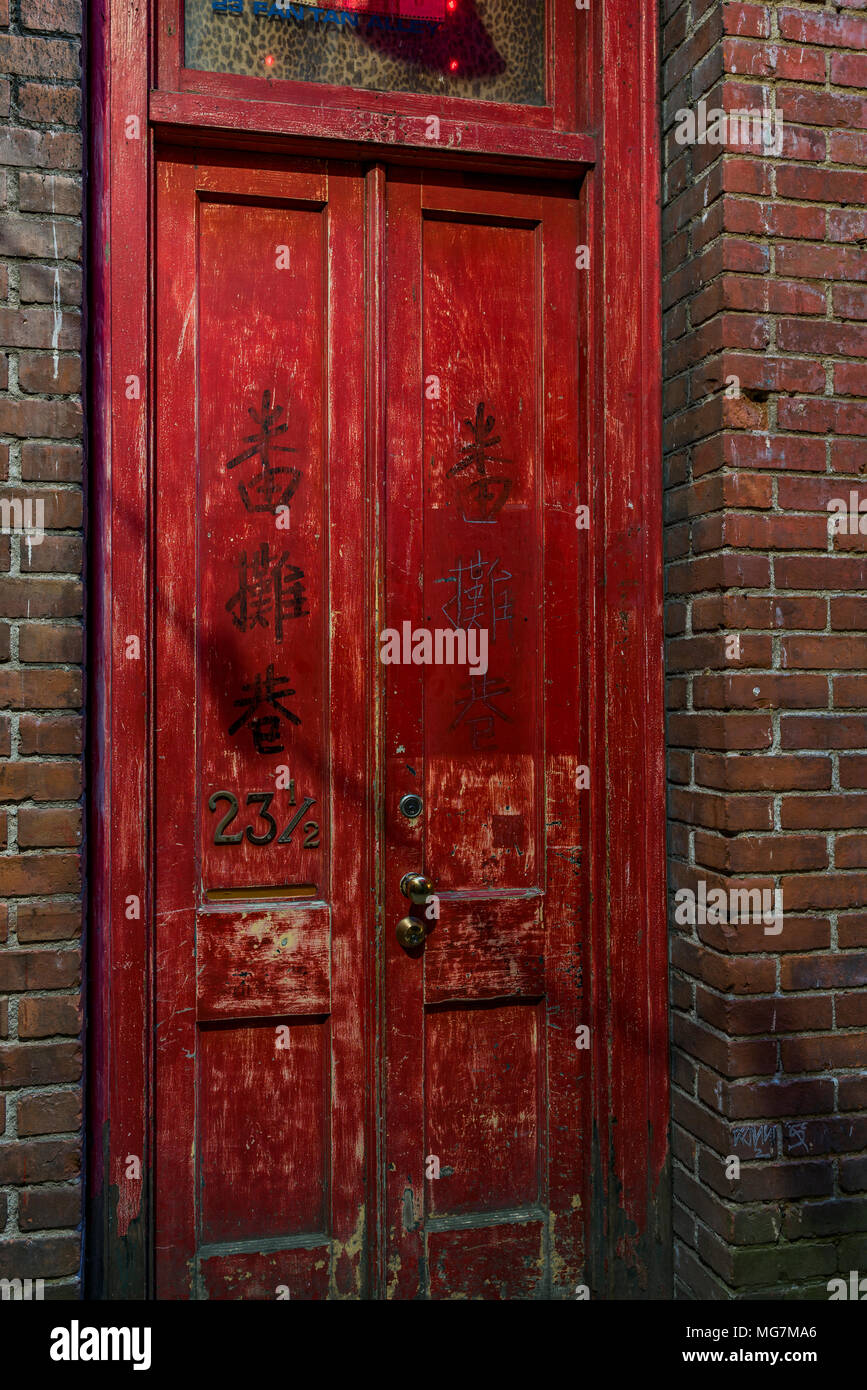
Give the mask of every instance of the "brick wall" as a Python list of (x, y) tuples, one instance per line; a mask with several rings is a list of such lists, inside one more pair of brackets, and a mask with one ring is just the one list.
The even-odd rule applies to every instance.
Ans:
[[(828, 1298), (827, 1280), (867, 1262), (867, 536), (829, 531), (827, 503), (855, 492), (867, 502), (867, 2), (730, 3), (719, 0), (663, 0), (665, 181), (664, 288), (671, 887), (699, 891), (745, 883), (783, 890), (783, 930), (766, 932), (764, 923), (675, 923), (672, 932), (674, 1213), (677, 1296), (718, 1299), (768, 1297)], [(711, 109), (782, 111), (783, 147), (775, 146), (776, 117), (769, 115), (760, 142), (715, 144), (682, 143), (692, 132), (680, 112), (696, 109), (702, 97)]]
[[(81, 1189), (81, 1050), (80, 1031), (82, 646), (81, 169), (81, 7), (75, 0), (0, 0), (0, 121), (0, 497), (31, 500), (31, 540), (13, 529), (28, 519), (10, 512), (0, 551), (0, 1278), (45, 1279), (44, 1297), (76, 1297), (79, 1286)], [(39, 544), (39, 500), (44, 504), (44, 537)]]

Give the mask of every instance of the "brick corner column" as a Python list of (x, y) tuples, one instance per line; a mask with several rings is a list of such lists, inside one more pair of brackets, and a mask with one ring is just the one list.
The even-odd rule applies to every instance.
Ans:
[(867, 511), (867, 128), (867, 17), (858, 3), (729, 3), (722, 0), (668, 0), (663, 5), (665, 443), (666, 493), (675, 1264), (678, 1296), (692, 1298), (829, 1298), (828, 1280), (867, 1268), (867, 714), (867, 535), (829, 528), (829, 512), (854, 489)]

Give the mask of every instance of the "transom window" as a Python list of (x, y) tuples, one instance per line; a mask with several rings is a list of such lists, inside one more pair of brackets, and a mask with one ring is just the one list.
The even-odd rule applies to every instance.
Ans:
[(546, 102), (545, 60), (546, 0), (347, 0), (329, 7), (287, 0), (185, 0), (185, 67), (206, 71), (388, 91), (458, 97), (504, 103), (544, 106)]

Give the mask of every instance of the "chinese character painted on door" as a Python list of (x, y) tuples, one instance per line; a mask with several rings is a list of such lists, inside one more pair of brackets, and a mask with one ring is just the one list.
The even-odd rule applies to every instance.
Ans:
[(310, 613), (305, 605), (304, 570), (290, 564), (287, 552), (271, 556), (267, 540), (253, 553), (242, 552), (238, 561), (239, 588), (225, 605), (232, 616), (233, 623), (243, 632), (249, 632), (257, 627), (270, 628), (272, 619), (277, 642), (282, 642), (285, 622)]
[(512, 597), (510, 587), (511, 573), (501, 566), (500, 557), (488, 562), (482, 559), (481, 552), (477, 551), (475, 559), (466, 562), (460, 557), (448, 576), (435, 580), (436, 583), (449, 584), (454, 587), (454, 593), (440, 609), (455, 629), (488, 628), (492, 635), (491, 641), (496, 641), (498, 626), (508, 626), (510, 634), (513, 615)]
[(485, 415), (485, 404), (481, 400), (477, 406), (475, 420), (466, 419), (463, 423), (470, 431), (471, 441), (462, 447), (459, 460), (448, 471), (447, 476), (452, 477), (473, 467), (477, 475), (467, 488), (468, 501), (463, 516), (464, 522), (493, 524), (497, 514), (510, 496), (513, 481), (504, 475), (488, 475), (488, 464), (498, 466), (512, 461), (493, 452), (501, 442), (501, 436), (493, 433), (496, 421), (494, 415)]
[[(242, 690), (251, 692), (246, 696), (233, 702), (243, 711), (229, 728), (229, 735), (235, 735), (241, 727), (249, 723), (256, 752), (263, 755), (275, 754), (284, 751), (283, 743), (277, 741), (282, 737), (281, 717), (298, 726), (302, 720), (280, 702), (283, 697), (293, 696), (296, 692), (288, 685), (288, 677), (274, 675), (274, 665), (269, 663), (264, 677), (257, 673), (252, 682), (242, 684)], [(274, 713), (257, 713), (263, 707), (274, 709)]]
[(513, 722), (494, 702), (494, 698), (510, 693), (510, 688), (503, 680), (491, 678), (486, 674), (469, 680), (464, 694), (458, 697), (455, 703), (461, 708), (451, 726), (453, 730), (465, 721), (471, 732), (473, 750), (479, 750), (494, 747), (495, 717), (507, 722)]
[(298, 452), (295, 448), (275, 441), (288, 431), (288, 422), (277, 423), (283, 412), (283, 407), (274, 405), (271, 390), (266, 388), (263, 392), (260, 411), (249, 406), (249, 413), (258, 427), (257, 432), (245, 437), (249, 447), (227, 462), (226, 467), (231, 470), (253, 459), (259, 459), (259, 476), (254, 476), (249, 483), (238, 482), (238, 490), (245, 507), (250, 512), (275, 512), (278, 506), (287, 505), (294, 495), (302, 475), (299, 469), (288, 467), (277, 467), (272, 461), (272, 455), (278, 452)]

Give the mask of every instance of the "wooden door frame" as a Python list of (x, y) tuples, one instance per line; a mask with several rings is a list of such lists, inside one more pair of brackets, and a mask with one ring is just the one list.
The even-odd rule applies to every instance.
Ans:
[[(91, 1297), (147, 1298), (152, 1288), (152, 975), (149, 877), (152, 788), (149, 768), (151, 692), (149, 605), (154, 536), (150, 532), (153, 256), (153, 176), (156, 140), (389, 161), (582, 179), (584, 240), (591, 248), (580, 355), (590, 530), (587, 534), (589, 628), (599, 636), (588, 656), (589, 748), (577, 752), (590, 768), (585, 844), (591, 859), (592, 900), (590, 1008), (593, 1105), (593, 1203), (588, 1218), (588, 1281), (596, 1297), (668, 1298), (671, 1294), (663, 680), (660, 264), (657, 0), (593, 0), (576, 22), (587, 26), (583, 47), (565, 65), (578, 86), (548, 128), (508, 124), (508, 108), (448, 102), (438, 147), (425, 142), (421, 106), (377, 92), (327, 111), (315, 87), (309, 101), (239, 100), (238, 95), (166, 89), (152, 0), (108, 0), (90, 19), (87, 64), (88, 153), (89, 663), (88, 1061), (86, 1266)], [(141, 660), (125, 658), (127, 635), (141, 638)]]

